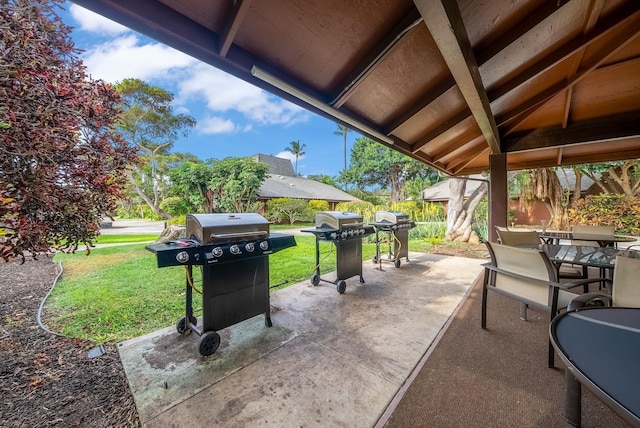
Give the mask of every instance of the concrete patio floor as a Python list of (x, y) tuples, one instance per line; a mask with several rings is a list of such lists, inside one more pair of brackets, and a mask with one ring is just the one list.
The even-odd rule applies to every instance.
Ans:
[[(410, 252), (410, 264), (403, 259), (400, 269), (384, 262), (381, 267), (367, 260), (363, 265), (364, 284), (359, 283), (358, 277), (348, 278), (346, 294), (339, 295), (334, 285), (324, 282), (314, 287), (308, 280), (271, 293), (273, 328), (264, 327), (264, 316), (258, 316), (219, 331), (222, 343), (216, 353), (208, 357), (201, 357), (197, 348), (198, 335), (180, 336), (173, 326), (119, 344), (120, 355), (143, 426), (150, 427), (186, 426), (191, 427), (217, 426), (242, 427), (254, 426), (275, 427), (373, 427), (378, 423), (390, 404), (481, 272), (482, 260)], [(324, 279), (333, 279), (329, 273)]]

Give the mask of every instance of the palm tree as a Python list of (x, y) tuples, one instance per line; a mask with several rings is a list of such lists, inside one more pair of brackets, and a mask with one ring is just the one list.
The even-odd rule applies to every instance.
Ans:
[(305, 155), (304, 148), (307, 146), (304, 144), (300, 144), (299, 139), (298, 141), (294, 141), (290, 142), (290, 147), (285, 147), (285, 151), (291, 152), (295, 157), (295, 174), (298, 175), (297, 168), (299, 156), (300, 157)]
[(332, 134), (337, 135), (342, 135), (344, 140), (344, 171), (346, 171), (347, 167), (347, 133), (352, 131), (350, 129), (345, 126), (338, 124), (337, 123), (337, 127), (336, 131)]

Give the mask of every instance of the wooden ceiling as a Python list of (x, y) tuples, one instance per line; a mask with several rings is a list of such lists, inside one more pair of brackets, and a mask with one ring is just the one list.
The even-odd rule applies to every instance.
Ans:
[(451, 175), (466, 175), (489, 170), (489, 154), (506, 153), (509, 170), (640, 158), (640, 0), (628, 0), (296, 0), (72, 0), (78, 4), (306, 108), (359, 131), (388, 146)]

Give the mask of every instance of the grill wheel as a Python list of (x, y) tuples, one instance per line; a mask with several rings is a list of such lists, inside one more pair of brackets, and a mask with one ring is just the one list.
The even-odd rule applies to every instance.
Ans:
[(203, 333), (199, 340), (198, 345), (199, 351), (202, 356), (208, 356), (213, 354), (218, 348), (220, 344), (220, 337), (218, 333), (214, 331), (209, 331), (204, 333)]
[[(186, 321), (186, 317), (182, 317), (176, 324), (176, 328), (179, 334), (184, 335), (188, 335), (192, 331), (191, 329), (187, 327)], [(197, 325), (197, 318), (193, 316), (190, 316), (190, 321), (193, 326)]]

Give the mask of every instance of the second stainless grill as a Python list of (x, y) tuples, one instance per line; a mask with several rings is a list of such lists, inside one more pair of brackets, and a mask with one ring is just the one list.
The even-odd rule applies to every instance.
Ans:
[[(330, 211), (326, 212), (317, 212), (315, 219), (316, 229), (303, 229), (302, 231), (314, 234), (316, 238), (316, 261), (315, 272), (310, 280), (315, 287), (321, 281), (330, 282), (336, 284), (338, 293), (343, 294), (346, 290), (346, 284), (345, 279), (359, 275), (361, 284), (365, 282), (362, 273), (362, 238), (373, 233), (373, 227), (364, 225), (362, 216), (351, 212)], [(336, 281), (326, 281), (320, 277), (320, 241), (327, 241), (333, 243), (336, 248)]]
[[(373, 259), (374, 263), (380, 263), (387, 261), (394, 263), (395, 267), (398, 268), (402, 265), (400, 260), (403, 256), (409, 263), (408, 252), (408, 232), (411, 228), (415, 227), (415, 223), (409, 219), (408, 215), (398, 211), (378, 211), (376, 214), (376, 222), (371, 225), (375, 228), (376, 238), (376, 255)], [(388, 245), (386, 259), (381, 252), (381, 245)], [(393, 245), (393, 253), (392, 250), (392, 243)]]

